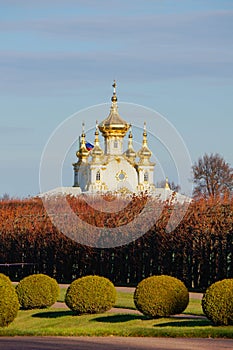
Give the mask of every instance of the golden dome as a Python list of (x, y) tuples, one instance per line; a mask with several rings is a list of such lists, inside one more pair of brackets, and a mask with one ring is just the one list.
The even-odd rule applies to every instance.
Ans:
[(169, 182), (168, 181), (168, 177), (166, 177), (165, 186), (164, 188), (168, 190), (170, 190)]
[(89, 152), (86, 147), (86, 143), (84, 129), (84, 122), (82, 125), (83, 131), (82, 129), (81, 140), (80, 147), (78, 151), (77, 150), (76, 155), (79, 159), (79, 160), (83, 160), (88, 158), (89, 154)]
[(152, 155), (152, 153), (149, 148), (147, 142), (147, 136), (146, 127), (146, 123), (144, 122), (143, 140), (142, 147), (138, 152), (138, 157), (140, 158), (139, 163), (140, 164), (153, 164), (150, 162), (150, 158)]
[(96, 122), (95, 139), (94, 143), (94, 147), (91, 152), (91, 153), (93, 160), (94, 161), (101, 157), (102, 157), (103, 153), (103, 151), (100, 146), (99, 141), (99, 140), (98, 123)]
[(134, 149), (133, 146), (133, 138), (132, 131), (130, 130), (128, 138), (128, 148), (125, 153), (125, 156), (130, 160), (133, 162), (134, 162), (137, 155), (137, 154)]
[(112, 103), (110, 110), (109, 116), (98, 125), (99, 129), (104, 137), (109, 136), (117, 136), (124, 137), (128, 130), (130, 126), (128, 123), (121, 118), (118, 112), (117, 100), (116, 91), (116, 82), (114, 81), (113, 85), (112, 85), (114, 89), (113, 91), (113, 95), (111, 99)]

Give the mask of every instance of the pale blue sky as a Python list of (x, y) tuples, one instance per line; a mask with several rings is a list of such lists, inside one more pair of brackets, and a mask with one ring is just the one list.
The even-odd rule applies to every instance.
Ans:
[[(40, 158), (44, 147), (53, 130), (70, 115), (84, 108), (97, 104), (109, 102), (112, 91), (111, 86), (113, 79), (117, 79), (119, 101), (139, 104), (156, 110), (168, 119), (182, 136), (187, 146), (193, 161), (205, 153), (218, 152), (233, 166), (232, 141), (233, 113), (233, 1), (219, 0), (127, 0), (98, 0), (45, 0), (36, 1), (16, 0), (0, 0), (0, 41), (1, 45), (0, 64), (0, 119), (1, 171), (0, 194), (8, 193), (12, 196), (23, 196), (34, 195), (39, 192), (39, 172)], [(65, 162), (67, 177), (64, 181), (64, 185), (72, 184), (72, 166)], [(174, 173), (168, 166), (167, 174), (171, 180), (176, 180)], [(94, 115), (92, 121), (104, 119), (107, 115), (99, 116)], [(80, 131), (81, 119), (77, 126), (77, 136)], [(132, 122), (133, 116), (124, 116)]]

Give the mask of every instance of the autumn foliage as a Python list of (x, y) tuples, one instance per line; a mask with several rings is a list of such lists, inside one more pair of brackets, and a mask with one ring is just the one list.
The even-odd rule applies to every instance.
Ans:
[[(190, 204), (181, 222), (176, 226), (183, 209), (181, 204), (160, 203), (158, 199), (154, 199), (144, 196), (134, 197), (128, 202), (123, 198), (115, 198), (109, 197), (96, 199), (95, 208), (82, 197), (76, 198), (68, 197), (67, 201), (74, 214), (81, 219), (80, 222), (86, 222), (94, 228), (87, 230), (85, 226), (70, 219), (60, 198), (51, 199), (52, 215), (48, 215), (40, 198), (21, 200), (5, 200), (0, 202), (0, 232), (1, 236), (0, 255), (0, 272), (7, 274), (13, 280), (19, 280), (30, 274), (37, 273), (44, 273), (54, 278), (60, 282), (68, 282), (85, 275), (101, 275), (107, 277), (115, 284), (136, 284), (144, 278), (153, 275), (171, 275), (183, 281), (187, 287), (202, 290), (214, 282), (224, 278), (233, 277), (233, 201), (230, 197), (201, 199)], [(117, 239), (120, 236), (128, 235), (129, 243), (119, 247), (103, 249), (95, 248), (97, 242)], [(53, 216), (57, 217), (62, 225), (70, 232), (74, 240), (61, 233), (51, 220)], [(106, 233), (104, 237), (94, 231), (96, 227), (106, 227)], [(77, 237), (87, 236), (87, 244), (80, 244)], [(112, 228), (117, 230), (113, 239)], [(140, 214), (142, 218), (138, 223), (136, 219)], [(127, 231), (123, 229), (128, 222)]]

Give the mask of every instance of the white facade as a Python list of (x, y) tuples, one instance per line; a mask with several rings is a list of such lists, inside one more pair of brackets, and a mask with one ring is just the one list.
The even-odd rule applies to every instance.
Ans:
[[(153, 182), (154, 174), (154, 164), (150, 160), (152, 154), (147, 145), (147, 134), (145, 124), (144, 126), (142, 146), (138, 152), (135, 152), (133, 146), (133, 137), (130, 129), (130, 125), (120, 117), (118, 111), (116, 91), (116, 85), (114, 81), (113, 87), (114, 89), (112, 99), (112, 103), (109, 116), (98, 125), (96, 125), (94, 148), (90, 151), (87, 150), (84, 130), (81, 136), (80, 148), (77, 152), (78, 161), (73, 164), (74, 170), (74, 187), (79, 187), (82, 192), (100, 193), (104, 192), (123, 193), (135, 193), (146, 192), (152, 193), (156, 190)], [(99, 130), (104, 138), (104, 150), (101, 149), (99, 141)], [(128, 132), (128, 147), (126, 151), (123, 150), (123, 141)]]

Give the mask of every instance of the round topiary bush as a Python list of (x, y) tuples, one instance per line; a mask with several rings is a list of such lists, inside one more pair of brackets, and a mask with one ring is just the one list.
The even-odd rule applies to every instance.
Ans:
[(99, 313), (107, 311), (111, 309), (115, 303), (116, 299), (116, 291), (114, 286), (111, 281), (104, 277), (98, 276), (86, 276), (75, 280), (71, 284), (68, 288), (66, 293), (65, 300), (66, 305), (73, 311), (77, 314), (88, 314)]
[(11, 285), (12, 285), (12, 283), (9, 277), (2, 273), (0, 273), (0, 280), (3, 280), (7, 282)]
[(42, 274), (36, 274), (25, 277), (21, 280), (17, 286), (16, 289), (21, 307), (24, 309), (45, 308), (51, 306), (56, 302), (59, 295), (59, 286), (56, 280), (46, 275)]
[(216, 325), (233, 325), (233, 279), (224, 279), (224, 280), (213, 283), (206, 291), (203, 296), (202, 301), (202, 307), (203, 311), (209, 320), (210, 320)]
[(137, 309), (145, 315), (153, 318), (167, 316), (182, 313), (186, 308), (189, 302), (189, 293), (183, 282), (171, 276), (162, 275), (160, 276), (152, 276), (145, 279), (140, 282), (137, 286), (134, 293), (134, 302)]
[(17, 295), (14, 287), (7, 279), (3, 279), (1, 275), (0, 282), (0, 327), (4, 327), (9, 325), (15, 318), (17, 315), (19, 308), (19, 303)]

